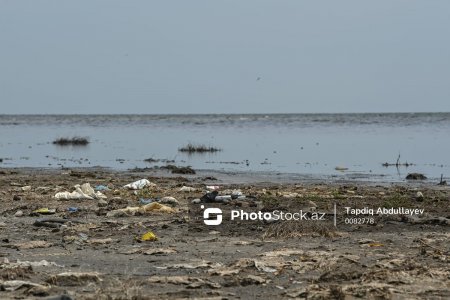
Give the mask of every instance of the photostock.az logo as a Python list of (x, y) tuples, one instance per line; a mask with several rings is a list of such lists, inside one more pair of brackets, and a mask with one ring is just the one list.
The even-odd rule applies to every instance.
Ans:
[[(220, 225), (222, 222), (222, 210), (218, 208), (208, 208), (204, 210), (203, 214), (204, 224), (209, 225)], [(210, 215), (216, 215), (216, 218), (214, 219), (210, 219)], [(201, 208), (204, 209), (204, 207), (202, 204)]]

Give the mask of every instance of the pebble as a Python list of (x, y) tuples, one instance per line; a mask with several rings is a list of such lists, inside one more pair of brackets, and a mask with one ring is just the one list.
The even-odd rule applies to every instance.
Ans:
[(32, 187), (30, 186), (24, 186), (20, 188), (22, 189), (20, 190), (25, 191), (30, 191)]
[(196, 199), (192, 200), (193, 205), (194, 204), (197, 204), (201, 203), (201, 200), (199, 199)]
[(22, 217), (24, 215), (23, 211), (19, 210), (13, 215), (17, 217)]

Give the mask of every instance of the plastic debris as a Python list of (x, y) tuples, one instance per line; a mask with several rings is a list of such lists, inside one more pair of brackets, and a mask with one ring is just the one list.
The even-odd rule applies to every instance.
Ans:
[(88, 283), (95, 282), (97, 283), (101, 281), (99, 276), (100, 274), (96, 272), (65, 272), (50, 277), (47, 281), (51, 284), (57, 285), (70, 286), (79, 286), (84, 285)]
[(123, 209), (114, 210), (107, 213), (107, 217), (117, 217), (130, 215), (134, 215), (137, 213), (143, 214), (155, 212), (166, 213), (174, 213), (175, 211), (174, 209), (170, 207), (156, 202), (152, 202), (152, 203), (139, 207), (127, 207)]
[(87, 241), (89, 237), (88, 236), (87, 234), (83, 233), (79, 233), (79, 236), (82, 241)]
[(20, 190), (25, 191), (30, 191), (32, 187), (30, 186), (24, 186), (20, 188), (22, 189)]
[(294, 192), (282, 192), (278, 194), (280, 195), (284, 198), (290, 199), (302, 196), (298, 193)]
[(80, 210), (76, 207), (68, 207), (68, 212), (72, 212), (71, 213), (79, 211)]
[(34, 213), (43, 214), (54, 214), (56, 213), (56, 209), (42, 208), (35, 210)]
[(164, 197), (158, 201), (163, 204), (167, 204), (173, 207), (173, 206), (177, 206), (179, 203), (177, 199), (173, 197)]
[(108, 191), (110, 190), (107, 186), (103, 185), (98, 185), (94, 187), (94, 190), (97, 191)]
[(37, 288), (47, 289), (47, 287), (43, 285), (34, 283), (29, 281), (15, 280), (8, 280), (10, 281), (6, 281), (0, 282), (0, 286), (2, 290), (9, 291), (14, 291), (23, 287), (28, 288), (32, 288), (39, 287)]
[(106, 238), (104, 239), (89, 239), (88, 242), (89, 244), (94, 245), (103, 245), (111, 243), (114, 241), (112, 238)]
[(154, 241), (158, 240), (157, 236), (151, 231), (150, 231), (146, 233), (142, 235), (142, 237), (138, 240), (143, 241)]
[(52, 246), (54, 244), (43, 241), (38, 240), (36, 241), (31, 241), (14, 244), (14, 246), (20, 249), (26, 249), (43, 248), (47, 248)]
[(38, 261), (34, 262), (28, 261), (23, 261), (17, 260), (16, 264), (25, 267), (30, 267), (28, 266), (35, 267), (45, 267), (49, 266), (64, 267), (53, 262), (49, 262), (45, 260)]
[(233, 199), (238, 199), (238, 198), (243, 196), (245, 197), (242, 192), (241, 190), (233, 190), (231, 193), (232, 200)]
[(214, 202), (216, 197), (217, 197), (218, 193), (217, 191), (211, 191), (213, 192), (209, 192), (202, 196), (200, 199), (202, 202)]
[(75, 191), (71, 192), (60, 192), (55, 195), (55, 198), (61, 200), (61, 199), (70, 200), (77, 200), (86, 199), (90, 200), (97, 199), (106, 199), (107, 197), (99, 191), (95, 192), (92, 188), (89, 183), (86, 183), (81, 185), (75, 185)]
[(425, 200), (424, 199), (424, 196), (422, 192), (418, 191), (416, 194), (416, 200), (421, 201)]
[(153, 202), (155, 200), (151, 199), (140, 198), (139, 201), (141, 204), (146, 205)]
[(150, 182), (150, 181), (146, 179), (142, 179), (128, 184), (123, 187), (128, 189), (135, 190), (139, 190), (145, 188), (143, 187), (151, 186), (155, 186), (155, 184)]
[(220, 189), (220, 186), (216, 186), (212, 185), (210, 186), (206, 186), (206, 189), (209, 191), (215, 191)]
[(40, 218), (42, 219), (38, 219), (32, 224), (35, 226), (40, 227), (59, 228), (60, 226), (68, 221), (67, 219), (57, 218)]
[(223, 195), (219, 196), (216, 196), (214, 200), (216, 201), (214, 202), (224, 202), (228, 201), (232, 199), (232, 196), (230, 195)]
[(222, 195), (218, 195), (218, 191), (213, 191), (207, 193), (200, 198), (201, 202), (211, 203), (212, 202), (226, 203), (233, 199), (243, 200), (245, 197), (240, 191), (236, 191), (234, 194)]
[(195, 188), (186, 186), (182, 186), (179, 190), (181, 192), (195, 192), (196, 190)]

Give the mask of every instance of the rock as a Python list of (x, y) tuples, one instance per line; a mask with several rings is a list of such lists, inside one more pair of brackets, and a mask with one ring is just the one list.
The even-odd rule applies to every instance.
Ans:
[(22, 210), (18, 210), (14, 215), (16, 217), (22, 217), (24, 214)]
[(22, 198), (20, 196), (16, 195), (14, 195), (13, 198), (14, 201), (20, 201)]
[(105, 207), (109, 204), (108, 203), (106, 200), (102, 199), (101, 198), (98, 202), (98, 206), (101, 207)]
[(409, 173), (406, 177), (407, 180), (424, 180), (428, 178), (424, 175), (420, 173)]

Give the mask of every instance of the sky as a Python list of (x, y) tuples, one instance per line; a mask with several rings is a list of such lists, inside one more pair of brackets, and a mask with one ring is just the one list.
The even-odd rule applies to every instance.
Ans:
[(79, 0), (75, 1), (47, 0), (0, 0), (0, 114), (80, 114), (139, 113), (143, 114), (166, 113), (305, 113), (360, 112), (450, 112), (450, 0), (381, 0), (373, 1), (229, 0), (217, 1), (205, 0), (155, 1)]

